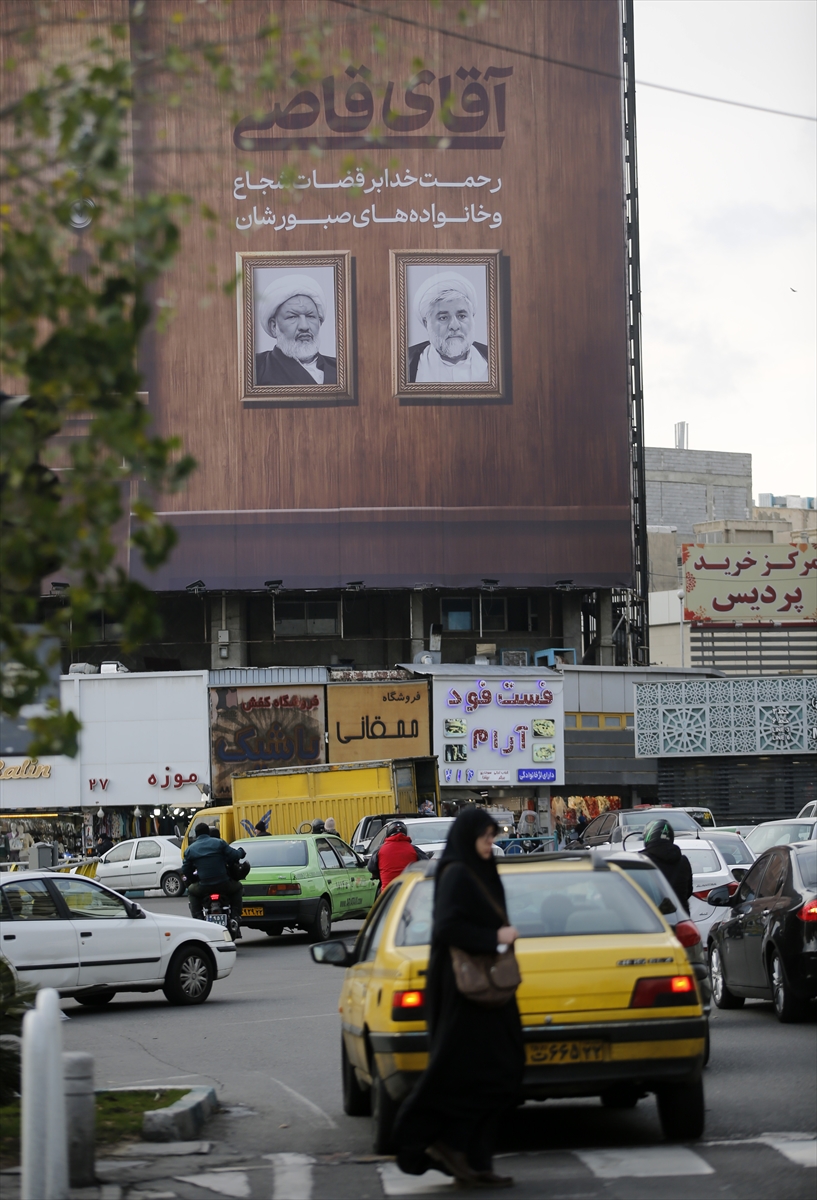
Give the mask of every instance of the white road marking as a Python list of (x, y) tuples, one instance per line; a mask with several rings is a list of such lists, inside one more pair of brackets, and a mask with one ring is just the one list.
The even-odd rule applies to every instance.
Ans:
[(250, 1197), (250, 1186), (249, 1179), (246, 1173), (242, 1171), (226, 1173), (204, 1173), (197, 1175), (182, 1176), (176, 1177), (179, 1181), (192, 1184), (198, 1187), (212, 1191), (222, 1195), (240, 1200)]
[(327, 1128), (336, 1129), (337, 1125), (335, 1121), (316, 1104), (281, 1081), (273, 1077), (269, 1077), (271, 1081), (277, 1084), (287, 1093), (302, 1104), (319, 1118), (319, 1125)]
[(817, 1168), (817, 1140), (811, 1139), (790, 1140), (768, 1137), (763, 1137), (758, 1141), (775, 1149), (791, 1162), (803, 1167)]
[(278, 1153), (263, 1156), (273, 1164), (274, 1173), (273, 1200), (311, 1200), (313, 1185), (312, 1167), (314, 1162), (312, 1157), (298, 1153)]
[(420, 1176), (404, 1174), (395, 1163), (386, 1163), (378, 1167), (384, 1195), (388, 1197), (412, 1196), (436, 1193), (443, 1188), (451, 1189), (454, 1183), (453, 1179), (436, 1170), (431, 1170)]
[(630, 1177), (661, 1177), (714, 1174), (714, 1169), (697, 1154), (683, 1146), (661, 1145), (656, 1146), (624, 1148), (619, 1150), (574, 1151), (577, 1157), (599, 1178), (610, 1179)]

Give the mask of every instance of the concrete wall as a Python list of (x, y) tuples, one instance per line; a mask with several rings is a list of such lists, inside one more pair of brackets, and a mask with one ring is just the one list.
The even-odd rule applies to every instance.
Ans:
[(684, 450), (648, 447), (644, 451), (645, 463), (647, 519), (650, 525), (673, 525), (677, 527), (679, 541), (693, 541), (693, 524), (701, 521), (748, 517), (752, 510), (751, 455), (725, 452)]

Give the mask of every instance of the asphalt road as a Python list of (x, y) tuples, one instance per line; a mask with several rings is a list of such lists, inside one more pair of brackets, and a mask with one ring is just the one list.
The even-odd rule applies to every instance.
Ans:
[[(161, 994), (117, 997), (105, 1010), (93, 1010), (65, 1000), (64, 1046), (95, 1055), (97, 1087), (212, 1083), (226, 1111), (207, 1127), (214, 1145), (209, 1157), (148, 1162), (138, 1180), (114, 1165), (108, 1178), (121, 1180), (128, 1196), (203, 1199), (217, 1194), (290, 1200), (410, 1194), (392, 1165), (362, 1161), (370, 1152), (368, 1120), (344, 1116), (341, 1098), (338, 1001), (342, 972), (312, 963), (304, 935), (275, 938), (246, 930), (231, 977), (217, 984), (205, 1005), (189, 1009), (170, 1008)], [(814, 1195), (817, 1122), (817, 1015), (803, 1025), (781, 1026), (769, 1004), (749, 1001), (740, 1012), (712, 1011), (711, 1060), (705, 1076), (707, 1124), (704, 1142), (690, 1148), (667, 1147), (662, 1141), (654, 1099), (648, 1097), (630, 1112), (607, 1111), (595, 1100), (527, 1104), (500, 1133), (498, 1150), (520, 1183), (516, 1195), (559, 1197), (680, 1197), (810, 1198)], [(145, 899), (144, 905), (157, 911), (186, 912), (185, 900)], [(426, 1191), (435, 1181), (426, 1176), (409, 1182)], [(359, 926), (349, 923), (335, 928), (351, 932)]]

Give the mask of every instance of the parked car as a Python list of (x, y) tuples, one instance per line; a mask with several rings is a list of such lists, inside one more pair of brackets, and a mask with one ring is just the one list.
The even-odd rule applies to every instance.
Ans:
[(798, 818), (809, 817), (817, 817), (817, 801), (812, 801), (804, 806), (798, 814)]
[(714, 997), (719, 1009), (741, 1008), (747, 998), (772, 999), (778, 1019), (786, 1024), (805, 1016), (809, 1002), (817, 998), (817, 845), (813, 839), (799, 843), (780, 844), (764, 852), (751, 867), (734, 896), (722, 887), (710, 893), (709, 902), (720, 907), (721, 917), (709, 932), (708, 949)]
[(279, 936), (286, 927), (306, 930), (313, 941), (329, 939), (332, 921), (365, 917), (374, 903), (377, 885), (367, 869), (364, 860), (336, 835), (306, 835), (278, 836), (237, 840), (233, 845), (244, 849), (251, 869), (243, 882), (242, 926), (262, 930), (270, 936)]
[(609, 811), (590, 821), (581, 832), (577, 832), (576, 841), (581, 848), (613, 843), (622, 843), (627, 835), (642, 832), (649, 823), (658, 818), (667, 820), (676, 833), (683, 831), (700, 832), (701, 826), (683, 809), (662, 806), (645, 806), (632, 809)]
[(119, 891), (147, 890), (160, 888), (170, 897), (181, 896), (185, 890), (185, 882), (181, 873), (182, 855), (177, 839), (164, 836), (149, 836), (120, 842), (101, 857), (97, 865), (96, 878), (107, 886)]
[[(505, 889), (509, 918), (521, 934), (515, 948), (523, 980), (517, 994), (527, 1055), (522, 1096), (533, 1099), (566, 1096), (599, 1096), (608, 1107), (631, 1108), (648, 1092), (655, 1092), (665, 1137), (690, 1141), (701, 1136), (704, 1124), (703, 1065), (707, 1027), (700, 996), (686, 953), (661, 915), (620, 868), (595, 855), (556, 853), (502, 860), (499, 867)], [(424, 1007), (436, 862), (414, 864), (385, 889), (352, 948), (339, 939), (311, 948), (315, 961), (348, 968), (341, 991), (341, 1066), (345, 1111), (351, 1115), (373, 1114), (375, 1152), (388, 1153), (396, 1111), (426, 1065), (428, 1048)]]
[(777, 845), (811, 840), (817, 838), (817, 818), (798, 818), (794, 820), (781, 820), (765, 822), (752, 829), (745, 838), (747, 844), (756, 856)]
[(37, 871), (0, 875), (0, 919), (3, 923), (2, 950), (23, 982), (56, 988), (62, 996), (72, 996), (84, 1005), (99, 1006), (109, 1003), (117, 992), (147, 992), (161, 990), (172, 1004), (189, 1005), (205, 1002), (215, 980), (228, 976), (236, 960), (236, 948), (229, 933), (221, 927), (188, 917), (151, 913), (94, 880), (74, 874)]
[[(649, 859), (637, 853), (626, 852), (610, 847), (602, 847), (596, 852), (620, 868), (642, 889), (659, 910), (685, 949), (701, 991), (704, 1011), (708, 1016), (711, 1005), (711, 988), (706, 944), (696, 923), (688, 917), (684, 908), (662, 871)], [(708, 1032), (706, 1059), (709, 1055)]]

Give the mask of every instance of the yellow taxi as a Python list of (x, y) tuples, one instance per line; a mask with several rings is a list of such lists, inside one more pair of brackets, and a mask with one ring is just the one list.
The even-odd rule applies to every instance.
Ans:
[[(704, 1123), (703, 1070), (706, 1028), (701, 998), (686, 952), (650, 899), (623, 871), (593, 853), (527, 855), (523, 861), (504, 860), (499, 864), (510, 920), (521, 936), (515, 947), (522, 978), (517, 994), (526, 1052), (523, 1099), (599, 1096), (607, 1107), (632, 1108), (646, 1094), (655, 1092), (663, 1131), (670, 1140), (694, 1140), (702, 1135)], [(347, 968), (340, 998), (344, 1108), (349, 1115), (372, 1115), (375, 1153), (389, 1153), (392, 1126), (399, 1105), (427, 1064), (428, 1042), (424, 1012), (425, 982), (431, 936), (435, 862), (415, 863), (382, 893), (352, 947), (337, 939), (310, 948), (314, 961)]]

